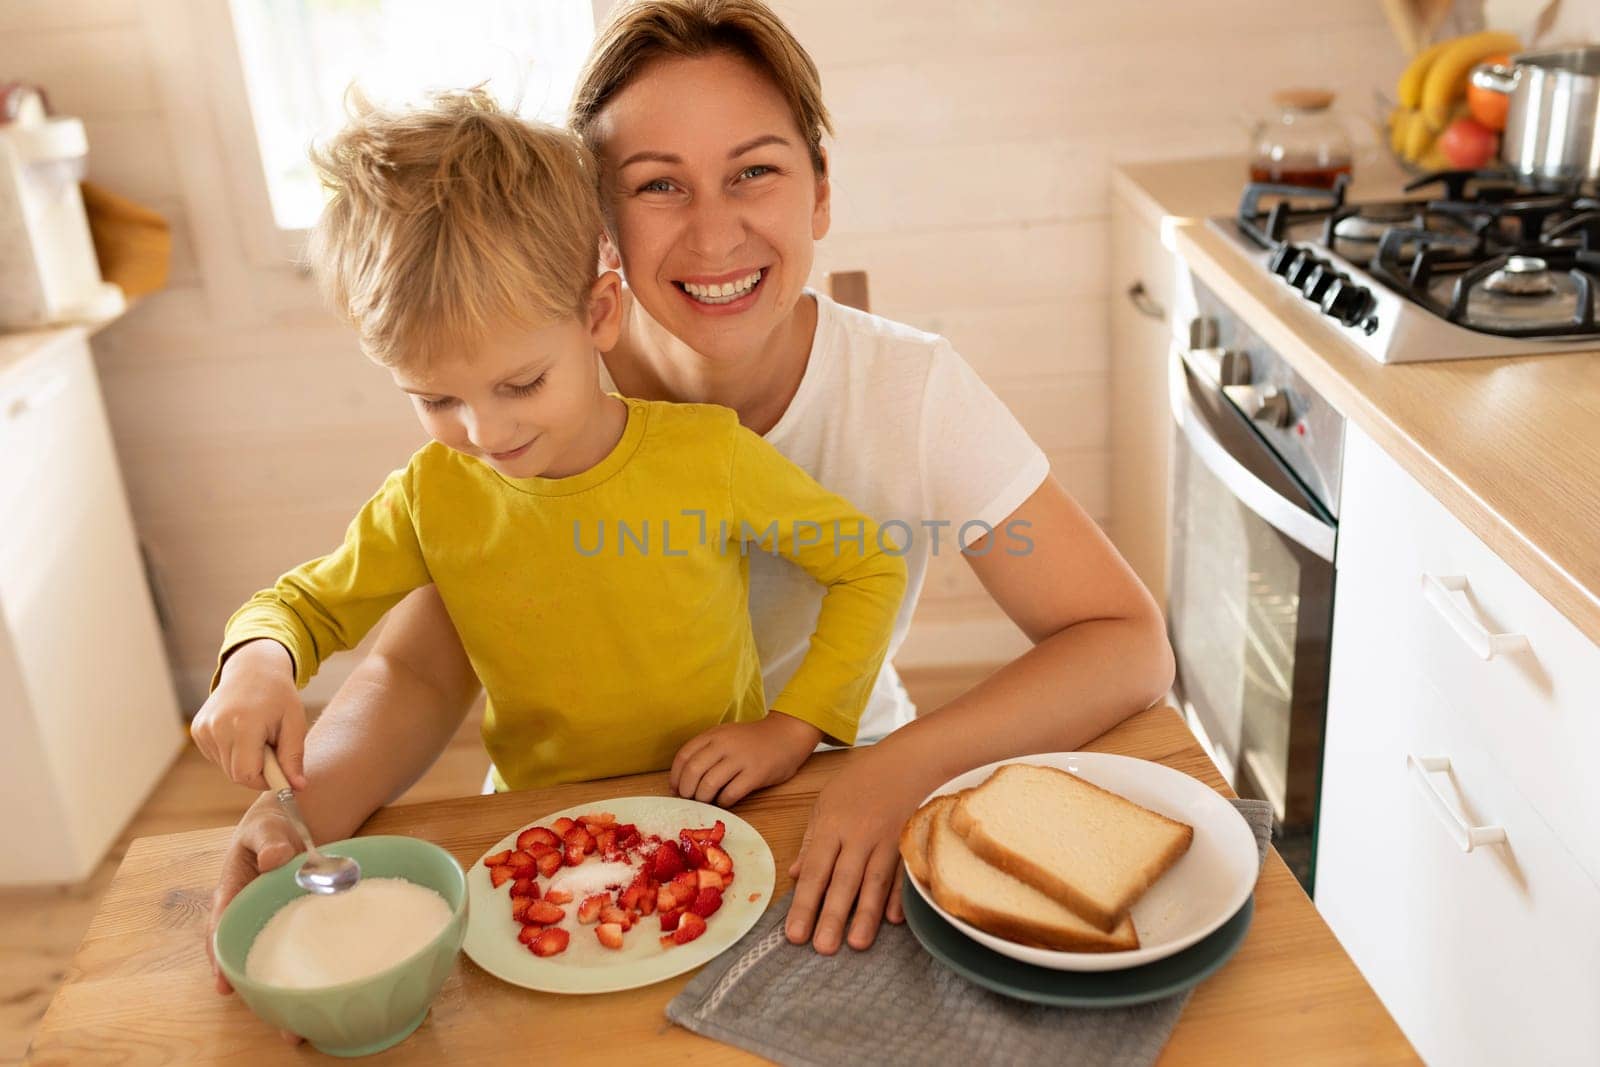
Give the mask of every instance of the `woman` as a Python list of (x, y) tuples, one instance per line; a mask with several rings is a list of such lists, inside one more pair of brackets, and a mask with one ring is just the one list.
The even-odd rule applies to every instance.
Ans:
[[(602, 259), (623, 272), (629, 291), (622, 340), (603, 362), (618, 391), (645, 398), (723, 404), (830, 488), (899, 533), (911, 578), (889, 655), (903, 640), (931, 553), (958, 551), (1035, 646), (957, 700), (916, 718), (890, 666), (879, 678), (859, 736), (884, 738), (831, 780), (818, 798), (793, 875), (798, 880), (785, 931), (825, 953), (870, 946), (882, 918), (901, 922), (896, 837), (925, 793), (972, 766), (1028, 752), (1073, 749), (1162, 697), (1172, 678), (1172, 660), (1158, 608), (1101, 532), (1050, 475), (1043, 453), (943, 339), (843, 307), (805, 289), (817, 241), (829, 230), (830, 194), (823, 132), (831, 132), (815, 66), (780, 21), (757, 0), (647, 0), (621, 8), (598, 40), (575, 99), (572, 122), (602, 160), (610, 235)], [(423, 589), (395, 610), (374, 651), (354, 673), (307, 737), (303, 807), (319, 839), (345, 836), (357, 828), (319, 811), (375, 811), (417, 778), (475, 700), (478, 685), (437, 595)], [(803, 649), (817, 607), (810, 583), (759, 554), (752, 561), (750, 601), (768, 692), (778, 691)], [(284, 863), (298, 849), (276, 809), (263, 797), (240, 822), (214, 901), (217, 910), (257, 873)], [(417, 753), (403, 781), (378, 782), (339, 775), (353, 724), (378, 722), (409, 735)], [(680, 794), (730, 805), (743, 796), (690, 746), (673, 762), (671, 783)]]

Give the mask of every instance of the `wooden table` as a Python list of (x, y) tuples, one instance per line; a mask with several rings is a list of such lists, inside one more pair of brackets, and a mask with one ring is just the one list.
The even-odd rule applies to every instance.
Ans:
[[(36, 1064), (303, 1063), (319, 1056), (307, 1047), (292, 1049), (235, 998), (215, 995), (204, 946), (208, 901), (231, 830), (219, 829), (140, 839), (133, 843), (38, 1030), (27, 1062)], [(1259, 884), (1253, 925), (1235, 958), (1196, 990), (1161, 1058), (1161, 1064), (1330, 1063), (1370, 1065), (1417, 1061), (1408, 1043), (1274, 851), (1269, 853)], [(522, 990), (492, 978), (463, 956), (419, 1031), (375, 1059), (393, 1063), (631, 1062), (746, 1063), (754, 1057), (673, 1026), (663, 1010), (689, 976), (637, 990), (590, 997), (565, 997)], [(361, 832), (410, 834), (437, 842), (468, 865), (507, 830), (568, 805), (622, 795), (667, 793), (665, 773), (384, 809)], [(779, 898), (790, 888), (785, 872), (796, 854), (814, 796), (830, 775), (861, 752), (847, 751), (816, 756), (792, 781), (746, 800), (736, 811), (761, 831), (775, 854)], [(1225, 783), (1172, 708), (1140, 713), (1087, 747), (1154, 760), (1184, 771), (1227, 794)]]

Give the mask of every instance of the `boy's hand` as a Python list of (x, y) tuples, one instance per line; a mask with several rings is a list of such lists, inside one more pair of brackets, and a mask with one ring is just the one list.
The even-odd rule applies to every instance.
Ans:
[(889, 750), (867, 749), (822, 788), (815, 803), (798, 857), (787, 873), (797, 880), (785, 926), (786, 937), (797, 945), (811, 939), (816, 950), (826, 956), (838, 952), (849, 924), (848, 944), (859, 951), (871, 947), (883, 918), (895, 924), (903, 922), (898, 841), (903, 826), (930, 788), (912, 766), (900, 766)]
[(257, 789), (268, 789), (263, 773), (263, 749), (271, 743), (288, 782), (297, 790), (305, 787), (304, 755), (307, 718), (295, 686), (294, 663), (283, 645), (265, 638), (243, 643), (231, 653), (223, 667), (219, 683), (191, 723), (190, 734), (201, 753), (224, 770), (235, 783)]
[(787, 781), (797, 772), (822, 738), (822, 731), (804, 721), (773, 710), (761, 721), (717, 725), (693, 738), (679, 750), (670, 771), (670, 786), (679, 796), (730, 807), (757, 789)]

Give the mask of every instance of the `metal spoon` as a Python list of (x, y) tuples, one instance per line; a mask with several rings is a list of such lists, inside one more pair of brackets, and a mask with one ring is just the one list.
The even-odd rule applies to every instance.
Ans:
[(284, 812), (303, 840), (306, 850), (305, 858), (295, 875), (296, 883), (309, 892), (320, 894), (333, 894), (352, 888), (360, 879), (360, 865), (352, 858), (322, 854), (314, 845), (309, 831), (300, 814), (294, 794), (283, 773), (272, 748), (266, 747), (264, 753), (264, 770), (265, 776)]

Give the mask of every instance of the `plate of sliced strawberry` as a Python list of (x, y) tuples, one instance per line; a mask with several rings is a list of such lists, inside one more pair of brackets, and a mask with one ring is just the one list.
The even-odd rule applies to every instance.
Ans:
[(770, 904), (775, 875), (772, 853), (761, 835), (743, 819), (712, 805), (675, 797), (626, 797), (563, 809), (516, 829), (491, 846), (468, 871), (469, 913), (464, 951), (478, 966), (507, 982), (539, 991), (584, 994), (611, 992), (651, 984), (696, 968), (739, 940)]

